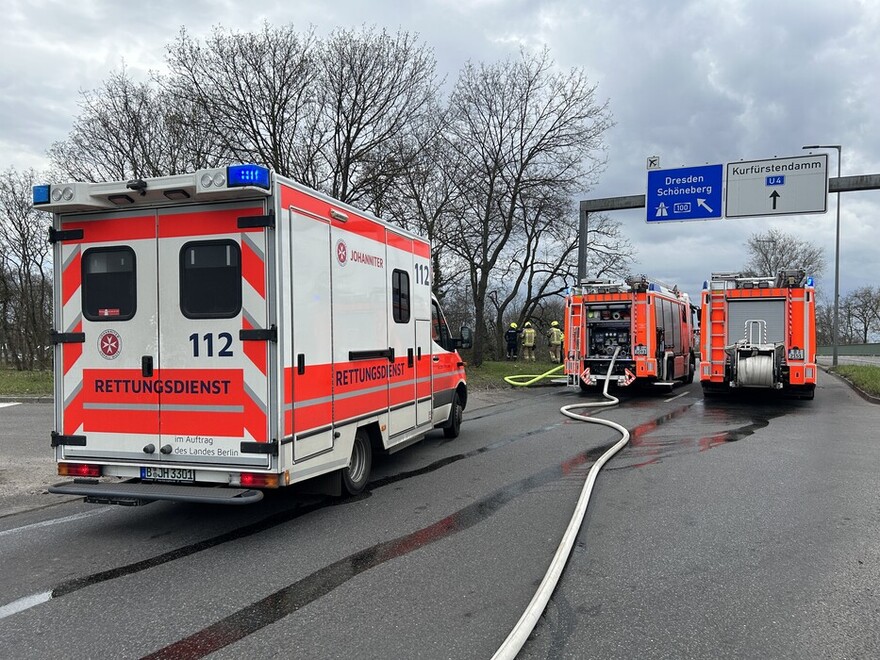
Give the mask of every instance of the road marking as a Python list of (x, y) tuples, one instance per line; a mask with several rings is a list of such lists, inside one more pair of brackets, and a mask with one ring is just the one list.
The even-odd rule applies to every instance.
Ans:
[(688, 392), (684, 392), (676, 396), (666, 399), (665, 402), (670, 402), (688, 395), (690, 393)]
[(10, 407), (18, 405), (22, 405), (21, 404), (20, 402), (0, 402), (0, 408)]
[(108, 512), (111, 509), (99, 509), (97, 510), (84, 512), (60, 518), (44, 521), (2, 531), (0, 531), (0, 538), (11, 534), (49, 526), (71, 522), (101, 514)]
[(35, 594), (18, 599), (4, 606), (0, 607), (0, 619), (4, 618), (46, 602), (52, 598), (52, 592), (48, 591), (39, 594)]

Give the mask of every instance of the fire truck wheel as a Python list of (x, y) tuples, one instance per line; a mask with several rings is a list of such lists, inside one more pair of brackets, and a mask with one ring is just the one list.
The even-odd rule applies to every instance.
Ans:
[(444, 436), (447, 438), (456, 438), (459, 436), (462, 419), (463, 409), (458, 395), (456, 392), (453, 396), (452, 406), (449, 420), (443, 428)]
[(693, 383), (695, 374), (695, 359), (692, 354), (689, 361), (689, 368), (688, 373), (685, 379), (685, 383), (689, 384)]
[(342, 480), (345, 491), (351, 495), (356, 495), (364, 489), (368, 481), (372, 462), (372, 449), (369, 435), (366, 429), (361, 428), (357, 430), (348, 467), (342, 470)]

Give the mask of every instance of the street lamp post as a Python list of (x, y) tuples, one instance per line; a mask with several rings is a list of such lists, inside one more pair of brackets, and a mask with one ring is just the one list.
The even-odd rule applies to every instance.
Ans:
[[(838, 366), (839, 310), (839, 266), (840, 236), (840, 190), (838, 186), (837, 194), (835, 255), (834, 296), (833, 311), (832, 342), (832, 366)], [(841, 161), (842, 149), (841, 145), (808, 145), (801, 148), (804, 149), (833, 149), (837, 150), (838, 156), (837, 170), (838, 180), (841, 176)]]

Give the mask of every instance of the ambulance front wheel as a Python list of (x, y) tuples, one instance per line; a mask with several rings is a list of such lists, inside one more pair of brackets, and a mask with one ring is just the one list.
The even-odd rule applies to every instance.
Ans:
[(357, 430), (348, 467), (342, 470), (342, 480), (345, 491), (352, 496), (361, 492), (367, 484), (371, 470), (372, 458), (372, 448), (369, 434), (366, 429), (361, 428)]
[(452, 405), (448, 422), (443, 428), (444, 436), (451, 439), (459, 437), (463, 413), (463, 410), (458, 393), (453, 394)]

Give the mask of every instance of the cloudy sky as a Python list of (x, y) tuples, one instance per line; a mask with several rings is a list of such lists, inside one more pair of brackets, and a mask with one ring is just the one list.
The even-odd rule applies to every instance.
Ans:
[[(598, 86), (599, 99), (608, 99), (616, 125), (606, 134), (607, 167), (594, 189), (582, 191), (581, 200), (646, 193), (646, 159), (658, 155), (663, 169), (801, 155), (803, 144), (842, 144), (842, 174), (880, 174), (880, 0), (419, 0), (295, 0), (248, 2), (225, 0), (77, 0), (2, 0), (0, 87), (0, 170), (46, 167), (48, 146), (66, 137), (79, 110), (80, 90), (93, 89), (124, 64), (134, 78), (146, 79), (150, 70), (163, 70), (165, 47), (183, 25), (194, 36), (208, 35), (213, 25), (243, 31), (258, 29), (264, 20), (325, 34), (337, 27), (375, 26), (416, 33), (434, 51), (439, 71), (453, 81), (464, 62), (491, 62), (517, 55), (519, 49), (547, 47), (560, 69), (581, 68)], [(647, 225), (645, 209), (614, 212), (638, 252), (636, 270), (678, 285), (696, 297), (710, 272), (739, 269), (748, 259), (743, 245), (748, 235), (774, 227), (823, 247), (829, 264), (818, 284), (830, 301), (833, 285), (836, 199), (832, 194), (826, 215), (783, 216)], [(841, 194), (841, 294), (864, 285), (880, 286), (880, 190)], [(829, 151), (829, 175), (837, 176), (837, 153)], [(578, 222), (575, 203), (571, 222)]]

